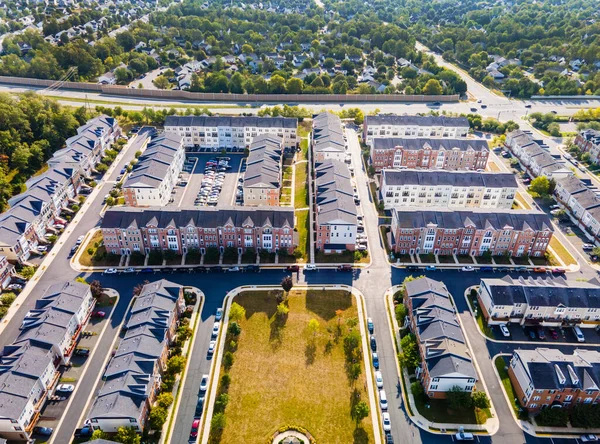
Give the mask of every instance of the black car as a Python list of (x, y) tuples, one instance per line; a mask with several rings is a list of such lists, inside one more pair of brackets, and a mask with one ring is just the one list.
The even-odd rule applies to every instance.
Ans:
[(75, 355), (83, 357), (88, 357), (90, 354), (90, 349), (86, 348), (77, 348), (74, 353)]
[(404, 268), (408, 271), (418, 271), (419, 269), (419, 267), (417, 266), (407, 266)]
[(217, 267), (212, 267), (211, 270), (212, 272), (219, 273), (223, 272), (223, 268), (220, 266), (215, 266)]
[(200, 266), (195, 268), (196, 272), (203, 273), (207, 272), (207, 268), (203, 266)]
[(377, 350), (377, 346), (376, 339), (375, 335), (371, 335), (370, 338), (370, 346), (373, 352)]
[(260, 271), (260, 267), (257, 265), (247, 265), (244, 270), (248, 272), (256, 272)]
[(141, 273), (154, 273), (154, 270), (151, 268), (145, 268), (141, 270)]

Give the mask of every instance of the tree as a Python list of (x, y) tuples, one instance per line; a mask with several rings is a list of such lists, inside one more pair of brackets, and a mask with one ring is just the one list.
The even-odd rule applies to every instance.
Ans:
[(214, 408), (215, 412), (220, 413), (224, 412), (227, 405), (229, 401), (229, 395), (226, 393), (221, 393), (216, 399)]
[(136, 41), (132, 33), (128, 31), (124, 31), (126, 32), (119, 33), (115, 38), (117, 43), (127, 52), (131, 51), (135, 46), (136, 42)]
[(292, 276), (287, 276), (283, 278), (281, 282), (281, 286), (285, 292), (289, 292), (293, 287), (293, 281), (291, 277)]
[(239, 322), (245, 317), (246, 313), (246, 309), (237, 303), (235, 302), (231, 304), (229, 311), (229, 319), (230, 321)]
[(370, 410), (368, 404), (364, 401), (359, 401), (354, 407), (354, 416), (357, 423), (359, 423), (364, 419), (369, 416), (370, 412)]
[(548, 196), (550, 188), (550, 183), (549, 179), (545, 176), (538, 176), (532, 180), (529, 186), (529, 190), (530, 194), (534, 197), (543, 197)]
[(170, 84), (169, 80), (163, 75), (161, 75), (157, 77), (157, 78), (153, 80), (153, 84), (159, 89), (163, 90), (169, 88)]
[(114, 438), (115, 441), (124, 444), (140, 444), (141, 440), (141, 436), (139, 435), (133, 427), (119, 427), (116, 434)]
[(308, 324), (308, 329), (311, 334), (312, 332), (313, 337), (317, 337), (316, 336), (320, 328), (320, 326), (319, 322), (315, 319), (314, 318), (310, 320)]
[(159, 395), (158, 396), (156, 400), (157, 405), (163, 408), (168, 409), (172, 404), (174, 400), (172, 394), (168, 392), (164, 392)]
[(239, 322), (230, 322), (228, 326), (228, 333), (233, 336), (236, 337), (241, 333), (241, 328), (238, 323)]
[(281, 302), (281, 303), (277, 305), (277, 315), (282, 318), (286, 316), (289, 312), (290, 311), (289, 307), (284, 303), (286, 302)]
[(90, 441), (98, 440), (102, 439), (106, 440), (109, 438), (108, 434), (107, 434), (100, 429), (98, 429), (94, 431), (90, 439)]
[(280, 75), (279, 74), (275, 74), (271, 79), (269, 82), (269, 89), (271, 93), (278, 94), (282, 94), (286, 92), (286, 82), (284, 78)]
[(152, 407), (149, 417), (149, 421), (150, 427), (154, 430), (160, 431), (166, 421), (168, 413), (165, 408), (158, 406)]
[(482, 391), (477, 391), (472, 394), (472, 403), (475, 408), (482, 409), (490, 408), (490, 402), (486, 393)]
[(473, 406), (473, 401), (471, 397), (471, 393), (467, 391), (463, 391), (459, 386), (453, 386), (450, 390), (446, 392), (446, 397), (449, 407), (454, 410), (466, 410)]
[(304, 87), (304, 85), (303, 80), (295, 77), (291, 77), (286, 83), (286, 88), (288, 93), (291, 94), (301, 94)]
[(100, 281), (96, 280), (95, 280), (90, 283), (90, 289), (93, 297), (97, 298), (101, 296), (103, 294), (104, 290), (104, 289)]
[(415, 338), (413, 334), (408, 334), (402, 338), (400, 343), (402, 350), (398, 357), (401, 365), (411, 369), (415, 368), (421, 363), (421, 359), (417, 343)]
[(243, 54), (250, 54), (254, 52), (254, 50), (252, 46), (248, 44), (243, 44), (241, 50)]
[(171, 374), (176, 374), (181, 373), (185, 366), (186, 361), (185, 357), (179, 355), (175, 355), (170, 358), (167, 362), (167, 372)]
[(29, 279), (32, 278), (35, 273), (36, 269), (32, 266), (25, 266), (21, 269), (20, 273), (25, 279)]
[(548, 125), (547, 130), (550, 134), (551, 136), (556, 137), (560, 137), (561, 135), (560, 125), (558, 123), (554, 122)]
[(440, 95), (444, 92), (443, 91), (442, 87), (439, 81), (435, 79), (429, 79), (423, 88), (423, 94), (428, 95)]
[(219, 412), (221, 413), (216, 413), (213, 417), (211, 421), (211, 431), (215, 431), (216, 432), (220, 431), (224, 429), (226, 423), (226, 419), (224, 413)]
[(223, 364), (226, 369), (228, 369), (232, 367), (234, 361), (234, 357), (232, 353), (229, 351), (227, 351), (224, 356), (223, 359)]
[(244, 79), (242, 75), (238, 72), (237, 72), (232, 75), (232, 76), (230, 80), (229, 88), (232, 93), (239, 94), (243, 94), (244, 92)]
[(13, 152), (11, 158), (11, 163), (12, 167), (20, 171), (24, 170), (28, 167), (29, 159), (31, 158), (32, 154), (27, 144), (21, 143)]

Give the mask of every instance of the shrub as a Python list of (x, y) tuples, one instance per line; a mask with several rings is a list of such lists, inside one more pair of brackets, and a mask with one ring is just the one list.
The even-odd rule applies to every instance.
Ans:
[(165, 409), (168, 409), (172, 404), (174, 400), (172, 394), (168, 392), (163, 392), (158, 396), (156, 401), (157, 405)]
[(223, 375), (222, 376), (220, 382), (222, 389), (226, 389), (229, 387), (231, 380), (231, 378), (229, 374), (225, 374)]
[(149, 424), (153, 430), (161, 430), (167, 418), (167, 411), (164, 407), (156, 406), (151, 410), (149, 417)]
[(1, 296), (0, 298), (0, 302), (4, 307), (8, 307), (13, 303), (16, 298), (16, 296), (14, 293), (10, 292), (11, 293), (6, 293)]
[(229, 351), (227, 352), (226, 352), (223, 358), (223, 364), (226, 369), (228, 369), (232, 367), (234, 361), (234, 357), (232, 353)]
[(237, 322), (231, 322), (228, 327), (228, 333), (233, 336), (236, 337), (241, 333), (241, 328)]
[(20, 274), (26, 279), (30, 279), (34, 275), (36, 270), (34, 267), (30, 266), (25, 266), (21, 269)]
[(215, 401), (215, 404), (214, 409), (216, 413), (220, 413), (224, 412), (227, 405), (229, 401), (229, 395), (225, 393), (223, 393), (219, 395)]
[(222, 413), (216, 413), (213, 417), (211, 421), (211, 431), (220, 431), (224, 429), (226, 421), (225, 415)]
[(566, 409), (558, 408), (546, 408), (539, 413), (535, 418), (537, 423), (542, 426), (566, 427), (568, 422), (568, 413)]

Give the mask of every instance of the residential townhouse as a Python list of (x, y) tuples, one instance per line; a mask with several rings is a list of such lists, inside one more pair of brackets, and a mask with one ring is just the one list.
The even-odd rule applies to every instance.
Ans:
[(198, 146), (204, 148), (210, 148), (216, 151), (229, 148), (240, 149), (249, 147), (255, 137), (261, 134), (273, 134), (283, 139), (284, 149), (295, 149), (298, 143), (297, 136), (297, 119), (280, 117), (260, 117), (252, 116), (248, 117), (202, 116), (175, 116), (167, 116), (165, 123), (165, 132), (169, 134), (176, 134), (182, 137), (184, 146)]
[(496, 325), (502, 323), (516, 323), (522, 325), (544, 326), (555, 327), (577, 325), (583, 328), (590, 328), (600, 325), (600, 282), (594, 278), (588, 282), (567, 280), (561, 277), (542, 279), (527, 278), (521, 277), (517, 279), (506, 276), (502, 278), (488, 279), (482, 279), (478, 292), (478, 300), (488, 325)]
[(559, 158), (555, 158), (547, 151), (540, 146), (541, 141), (533, 139), (531, 135), (521, 130), (515, 130), (506, 135), (505, 145), (518, 159), (525, 168), (530, 172), (533, 177), (544, 176), (551, 178), (558, 179), (572, 175), (572, 173), (562, 162)]
[(150, 409), (160, 391), (161, 377), (167, 367), (170, 347), (175, 338), (179, 320), (185, 309), (182, 286), (163, 279), (155, 282), (144, 285), (128, 313), (124, 328), (126, 332), (119, 344), (103, 375), (104, 383), (92, 405), (87, 419), (94, 430), (100, 429), (108, 433), (114, 433), (121, 427), (132, 427), (137, 431), (142, 432), (146, 424)]
[(18, 345), (9, 345), (4, 347), (0, 361), (0, 437), (12, 441), (27, 441), (31, 439), (32, 431), (38, 420), (48, 394), (57, 382), (60, 374), (57, 370), (60, 359), (52, 346), (32, 340)]
[(246, 170), (244, 174), (243, 190), (244, 206), (279, 206), (282, 179), (283, 138), (270, 134), (263, 134), (254, 138), (249, 150), (249, 155), (246, 162)]
[(394, 115), (378, 115), (374, 116), (365, 116), (363, 134), (363, 141), (371, 148), (375, 138), (392, 138), (396, 137), (409, 138), (435, 138), (439, 137), (448, 138), (455, 138), (466, 137), (469, 132), (469, 121), (464, 117), (432, 116)]
[(14, 265), (10, 264), (5, 256), (0, 256), (0, 289), (5, 289), (11, 282), (11, 280), (15, 273), (15, 269)]
[(591, 161), (595, 163), (600, 163), (600, 131), (591, 129), (585, 129), (587, 130), (580, 131), (574, 140), (574, 143), (581, 151), (589, 153)]
[(546, 408), (568, 408), (583, 404), (597, 404), (600, 400), (600, 353), (596, 350), (575, 349), (572, 354), (566, 354), (557, 349), (539, 348), (530, 350), (517, 349), (513, 352), (508, 371), (509, 377), (515, 390), (516, 397), (523, 408), (531, 413), (535, 413)]
[(449, 255), (456, 254), (478, 256), (490, 251), (492, 255), (501, 255), (520, 256), (527, 255), (539, 257), (545, 254), (553, 232), (551, 223), (546, 213), (535, 211), (487, 210), (481, 209), (465, 211), (442, 208), (418, 207), (407, 209), (393, 209), (392, 214), (391, 234), (394, 252), (402, 254), (432, 254)]
[(338, 253), (347, 250), (353, 251), (355, 249), (357, 232), (357, 212), (350, 172), (346, 164), (337, 160), (330, 160), (315, 163), (315, 178), (314, 182), (315, 196), (316, 248), (326, 253)]
[(595, 241), (600, 240), (600, 198), (580, 180), (574, 176), (570, 176), (557, 180), (554, 195), (559, 203), (565, 207), (576, 221), (579, 227), (583, 229), (585, 233)]
[(441, 174), (434, 170), (403, 169), (397, 170), (383, 169), (381, 175), (380, 194), (386, 210), (394, 208), (413, 207), (481, 208), (511, 209), (518, 186), (514, 175), (510, 173), (504, 173), (453, 171), (445, 171)]
[(133, 206), (166, 206), (170, 201), (172, 192), (177, 183), (185, 161), (185, 150), (181, 136), (173, 134), (163, 134), (150, 141), (123, 185), (122, 189), (126, 205)]
[(125, 207), (110, 209), (106, 212), (101, 225), (101, 229), (107, 251), (116, 254), (130, 254), (134, 252), (148, 253), (153, 250), (171, 250), (181, 254), (191, 250), (199, 250), (203, 255), (208, 247), (217, 247), (222, 253), (226, 247), (236, 247), (241, 254), (248, 248), (273, 252), (284, 249), (291, 254), (298, 243), (297, 235), (294, 231), (294, 210), (279, 207), (185, 208), (172, 209), (162, 208), (141, 208)]
[(315, 162), (321, 162), (327, 160), (345, 161), (347, 145), (340, 118), (336, 115), (325, 112), (314, 117), (313, 121), (312, 142), (312, 147), (313, 157)]
[(442, 282), (423, 277), (405, 284), (405, 299), (409, 316), (410, 327), (417, 339), (422, 359), (422, 363), (417, 369), (416, 373), (426, 393), (430, 398), (439, 399), (445, 398), (448, 391), (455, 387), (459, 387), (463, 391), (470, 392), (474, 391), (478, 377), (471, 358), (472, 354), (467, 345), (448, 290)]
[(489, 147), (487, 141), (483, 139), (446, 139), (424, 138), (384, 138), (378, 137), (373, 139), (370, 152), (371, 163), (377, 172), (385, 168), (413, 168), (455, 170), (485, 170), (489, 154)]

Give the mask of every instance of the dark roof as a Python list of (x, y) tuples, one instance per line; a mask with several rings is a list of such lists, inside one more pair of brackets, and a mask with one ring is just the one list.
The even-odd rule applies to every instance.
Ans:
[(241, 116), (237, 117), (217, 116), (183, 116), (174, 115), (165, 117), (165, 127), (173, 126), (180, 127), (217, 127), (221, 126), (238, 127), (252, 127), (271, 128), (275, 127), (292, 128), (297, 128), (298, 122), (297, 118), (274, 117)]
[(142, 155), (139, 157), (138, 161), (134, 166), (123, 186), (126, 188), (149, 187), (157, 187), (161, 184), (168, 172), (172, 163), (179, 152), (184, 150), (182, 143), (182, 138), (178, 135), (164, 133), (158, 137), (153, 138)]
[(279, 188), (280, 184), (281, 169), (282, 147), (283, 141), (281, 137), (271, 134), (261, 134), (254, 138), (249, 149), (249, 155), (246, 162), (247, 168), (244, 177), (244, 188), (248, 187), (271, 188)]
[(106, 210), (101, 226), (102, 229), (113, 228), (127, 228), (133, 225), (140, 227), (150, 226), (164, 228), (168, 226), (183, 227), (191, 225), (202, 228), (216, 228), (231, 224), (236, 227), (241, 227), (247, 224), (254, 226), (264, 226), (268, 224), (274, 227), (294, 226), (294, 209), (271, 207), (258, 207), (252, 208), (248, 207), (212, 208), (158, 208), (154, 207), (146, 208), (123, 207)]
[(557, 180), (557, 186), (559, 186), (572, 195), (579, 193), (587, 189), (584, 183), (574, 175), (571, 175)]
[(364, 125), (400, 125), (423, 126), (450, 127), (464, 127), (469, 128), (469, 123), (466, 117), (431, 116), (403, 115), (382, 115), (370, 116), (365, 116)]
[(471, 226), (477, 229), (501, 229), (508, 226), (520, 231), (530, 229), (537, 231), (553, 230), (549, 217), (545, 213), (538, 211), (524, 210), (520, 211), (507, 209), (476, 209), (465, 211), (456, 211), (446, 208), (437, 208), (433, 210), (429, 208), (393, 209), (392, 216), (397, 222), (398, 228), (424, 228), (431, 224), (448, 229), (456, 229)]
[(450, 185), (456, 187), (476, 187), (497, 188), (518, 187), (515, 177), (512, 173), (475, 172), (471, 171), (441, 171), (413, 169), (403, 169), (399, 170), (387, 169), (382, 170), (382, 186), (390, 185), (394, 186), (405, 185), (440, 186)]
[(427, 147), (433, 150), (444, 150), (448, 151), (455, 150), (465, 151), (469, 150), (478, 151), (488, 151), (489, 147), (486, 139), (451, 139), (429, 138), (389, 138), (377, 137), (373, 139), (373, 148), (377, 150), (385, 150), (394, 149), (398, 146), (408, 150), (422, 150)]

